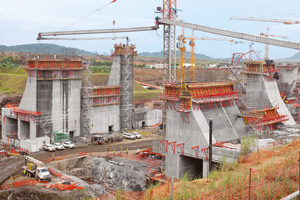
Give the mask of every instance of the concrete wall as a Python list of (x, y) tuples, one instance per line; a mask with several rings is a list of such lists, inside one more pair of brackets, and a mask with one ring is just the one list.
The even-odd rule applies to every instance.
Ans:
[(202, 112), (205, 117), (207, 123), (209, 123), (210, 116), (213, 120), (213, 134), (218, 142), (223, 142), (236, 140), (246, 135), (247, 135), (248, 131), (249, 131), (243, 120), (240, 116), (241, 116), (241, 114), (236, 105), (232, 106), (220, 107), (215, 106), (214, 108), (208, 109), (203, 109)]
[(247, 92), (246, 99), (246, 105), (250, 107), (262, 107), (266, 106), (279, 107), (278, 112), (284, 115), (288, 115), (289, 120), (284, 122), (283, 123), (287, 125), (296, 125), (295, 120), (294, 120), (286, 106), (281, 97), (279, 91), (277, 84), (275, 80), (265, 80), (264, 76), (262, 75), (247, 75), (247, 83), (246, 88)]
[(162, 110), (156, 109), (152, 109), (154, 110), (149, 110), (146, 112), (145, 121), (145, 126), (150, 126), (160, 123), (162, 123)]
[(121, 56), (119, 55), (115, 55), (114, 58), (112, 65), (112, 67), (110, 73), (108, 82), (108, 86), (118, 86), (120, 85), (121, 77)]
[[(179, 178), (183, 176), (187, 170), (191, 170), (199, 174), (204, 177), (207, 176), (207, 165), (205, 153), (200, 150), (208, 147), (209, 139), (209, 118), (213, 117), (213, 145), (217, 140), (218, 142), (236, 140), (243, 136), (248, 134), (248, 129), (241, 118), (239, 117), (240, 113), (236, 106), (230, 106), (228, 107), (217, 107), (210, 109), (196, 110), (192, 110), (189, 115), (189, 123), (187, 120), (185, 114), (183, 114), (184, 118), (184, 122), (180, 113), (174, 110), (167, 110), (166, 123), (166, 139), (169, 143), (175, 141), (177, 146), (177, 144), (184, 143), (184, 158), (179, 147), (175, 146), (175, 154), (173, 151), (171, 145), (168, 145), (168, 152), (165, 152), (166, 156), (166, 175), (170, 177), (173, 176)], [(216, 162), (222, 162), (224, 158), (230, 162), (236, 162), (237, 158), (238, 152), (233, 150), (214, 147), (213, 154), (213, 160)], [(193, 159), (197, 159), (195, 152), (191, 147), (199, 146), (199, 149), (197, 165), (193, 164)], [(198, 168), (202, 168), (202, 173), (198, 173)]]
[(253, 75), (249, 74), (248, 76), (247, 74), (246, 91), (247, 89), (246, 101), (246, 105), (253, 108), (257, 107), (270, 106), (271, 104), (269, 99), (267, 93), (266, 89), (264, 85), (264, 80), (263, 75)]
[[(166, 123), (166, 139), (170, 142), (176, 142), (176, 145), (181, 143), (185, 143), (184, 150), (184, 155), (191, 157), (196, 157), (194, 150), (190, 149), (194, 146), (199, 146), (199, 149), (208, 147), (208, 141), (204, 135), (208, 135), (208, 126), (206, 122), (199, 124), (195, 117), (199, 116), (201, 111), (195, 111), (190, 113), (190, 122), (188, 123), (187, 121), (183, 122), (182, 118), (180, 113), (174, 110), (167, 110)], [(176, 146), (174, 155), (173, 151), (170, 144), (168, 147), (168, 152), (166, 152), (166, 175), (170, 177), (173, 176), (176, 178), (180, 178), (179, 167), (179, 156), (182, 155), (180, 148)], [(200, 149), (199, 153), (199, 158), (205, 158), (204, 154)], [(205, 133), (202, 132), (204, 129)], [(196, 115), (193, 114), (196, 113)]]
[(37, 104), (36, 100), (37, 96), (37, 81), (36, 77), (32, 77), (28, 76), (26, 83), (25, 89), (19, 106), (20, 109), (32, 111), (37, 111)]
[(291, 126), (296, 125), (296, 123), (291, 114), (287, 108), (285, 104), (281, 98), (277, 84), (274, 79), (274, 81), (264, 81), (264, 85), (266, 89), (268, 97), (273, 107), (274, 107), (278, 106), (279, 108), (277, 111), (282, 114), (287, 115), (287, 116), (289, 120), (284, 122), (283, 123), (283, 124)]
[(33, 139), (29, 139), (23, 140), (20, 141), (20, 147), (26, 149), (31, 153), (38, 152), (43, 149), (42, 148), (42, 147), (45, 141), (46, 144), (49, 144), (50, 142), (50, 138), (46, 136), (45, 137), (41, 137)]
[(119, 105), (107, 105), (109, 106), (104, 106), (92, 107), (88, 114), (90, 119), (89, 125), (90, 127), (90, 133), (108, 133), (109, 131), (109, 126), (113, 126), (113, 131), (119, 131), (120, 129), (120, 120), (119, 116), (120, 110)]
[(288, 68), (280, 68), (279, 66), (280, 72), (280, 78), (277, 82), (278, 86), (280, 92), (284, 92), (286, 94), (290, 93), (291, 94), (294, 89), (295, 89), (298, 76), (298, 66), (291, 66)]

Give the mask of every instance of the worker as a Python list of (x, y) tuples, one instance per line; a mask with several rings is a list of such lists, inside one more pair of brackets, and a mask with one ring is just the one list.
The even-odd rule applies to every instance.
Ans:
[(23, 174), (25, 177), (26, 173), (26, 169), (24, 169)]
[(52, 153), (52, 159), (54, 162), (54, 153)]
[(115, 156), (116, 150), (115, 152), (115, 147), (113, 153)]
[(128, 148), (127, 146), (126, 153), (127, 155), (128, 153)]

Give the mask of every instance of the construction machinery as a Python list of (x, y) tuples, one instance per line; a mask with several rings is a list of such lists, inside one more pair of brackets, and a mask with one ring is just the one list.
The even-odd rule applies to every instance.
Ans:
[(298, 20), (288, 19), (290, 20), (280, 19), (275, 19), (265, 18), (249, 17), (231, 17), (230, 20), (240, 20), (253, 21), (268, 22), (281, 23), (289, 25), (294, 24), (300, 24), (300, 21)]
[(34, 158), (27, 156), (25, 156), (25, 166), (22, 167), (24, 171), (24, 175), (26, 175), (30, 177), (36, 177), (34, 178), (40, 181), (51, 181), (51, 176), (50, 172), (49, 172), (47, 167), (45, 167), (44, 163)]

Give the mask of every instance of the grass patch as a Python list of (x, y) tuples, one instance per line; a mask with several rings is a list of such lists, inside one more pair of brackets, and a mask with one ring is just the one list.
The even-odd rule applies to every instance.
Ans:
[(252, 135), (251, 135), (247, 137), (243, 137), (241, 143), (241, 147), (240, 154), (242, 155), (246, 155), (250, 153), (252, 149), (256, 146), (256, 138), (257, 140), (256, 136)]

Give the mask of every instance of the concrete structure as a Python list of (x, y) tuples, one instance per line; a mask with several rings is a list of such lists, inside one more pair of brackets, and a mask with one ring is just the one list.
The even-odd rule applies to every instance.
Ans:
[[(28, 77), (24, 93), (21, 101), (19, 107), (8, 107), (2, 109), (2, 119), (4, 119), (2, 130), (2, 138), (6, 138), (8, 136), (14, 136), (14, 138), (19, 140), (32, 139), (45, 136), (49, 136), (54, 131), (62, 130), (63, 131), (70, 132), (71, 136), (80, 136), (80, 111), (81, 99), (80, 95), (82, 82), (81, 80), (83, 69), (81, 61), (69, 61), (53, 60), (49, 61), (45, 60), (29, 60), (27, 69)], [(3, 143), (7, 143), (4, 139)]]
[(240, 73), (246, 74), (246, 88), (247, 94), (244, 100), (247, 107), (249, 111), (243, 113), (245, 121), (253, 130), (257, 131), (262, 134), (267, 131), (276, 129), (276, 124), (281, 123), (291, 126), (296, 124), (294, 120), (282, 99), (280, 95), (278, 87), (276, 81), (277, 78), (275, 73), (279, 71), (275, 69), (274, 63), (271, 61), (252, 61), (250, 62), (245, 62), (246, 66), (245, 70)]
[(82, 89), (82, 118), (81, 122), (82, 130), (82, 135), (95, 134), (114, 132), (120, 130), (120, 99), (121, 95), (120, 90), (120, 86), (97, 86), (93, 87), (86, 87)]
[(108, 86), (120, 86), (121, 90), (120, 118), (120, 130), (128, 129), (132, 129), (133, 118), (132, 120), (133, 114), (132, 115), (133, 109), (133, 56), (138, 53), (134, 50), (136, 46), (127, 44), (125, 45), (120, 44), (114, 46), (115, 50), (113, 54), (114, 56), (114, 60), (111, 71), (108, 83)]
[(238, 151), (227, 148), (221, 148), (216, 145), (221, 142), (237, 142), (243, 136), (247, 135), (249, 130), (245, 124), (237, 107), (236, 102), (239, 98), (239, 93), (233, 90), (234, 82), (213, 82), (215, 83), (177, 84), (171, 84), (165, 85), (165, 91), (161, 98), (165, 101), (166, 107), (166, 140), (160, 142), (166, 149), (166, 175), (170, 177), (181, 178), (186, 172), (195, 177), (206, 177), (208, 174), (208, 166), (207, 157), (209, 141), (209, 128), (208, 121), (211, 116), (213, 119), (213, 135), (212, 142), (215, 146), (213, 148), (213, 162), (221, 162), (225, 159), (229, 162), (237, 162)]
[(145, 127), (149, 127), (157, 124), (162, 123), (162, 110), (158, 109), (154, 109), (138, 108), (139, 109), (135, 109), (133, 113), (133, 128), (135, 129)]
[(91, 134), (98, 134), (109, 133), (132, 128), (134, 122), (136, 127), (151, 125), (162, 119), (158, 111), (152, 111), (146, 112), (138, 117), (139, 113), (135, 113), (133, 120), (133, 57), (136, 53), (134, 45), (127, 45), (120, 44), (114, 46), (115, 50), (113, 54), (114, 58), (112, 68), (107, 86), (92, 86), (82, 88), (82, 79), (83, 67), (81, 61), (57, 60), (30, 60), (26, 69), (28, 73), (28, 77), (25, 90), (19, 107), (13, 106), (8, 106), (2, 109), (2, 136), (4, 143), (12, 143), (34, 152), (42, 147), (43, 142), (49, 143), (49, 138), (53, 131), (57, 131), (70, 132), (70, 137), (83, 136)]
[(293, 94), (293, 92), (296, 87), (296, 85), (298, 77), (298, 65), (278, 65), (280, 66), (275, 66), (275, 69), (279, 70), (279, 75), (280, 77), (278, 81), (277, 82), (280, 94), (283, 97), (287, 95), (287, 97)]

